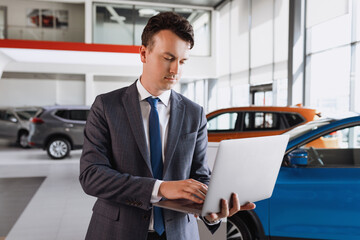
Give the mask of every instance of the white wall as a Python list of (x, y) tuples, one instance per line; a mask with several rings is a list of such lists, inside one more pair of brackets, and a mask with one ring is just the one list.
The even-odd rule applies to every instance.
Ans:
[(11, 59), (5, 54), (1, 52), (0, 53), (0, 78), (2, 75), (3, 70), (12, 59)]
[(42, 80), (34, 79), (4, 79), (0, 79), (0, 106), (41, 106), (59, 104), (64, 105), (68, 104), (75, 105), (81, 105), (85, 103), (84, 94), (84, 81), (66, 80), (40, 79)]

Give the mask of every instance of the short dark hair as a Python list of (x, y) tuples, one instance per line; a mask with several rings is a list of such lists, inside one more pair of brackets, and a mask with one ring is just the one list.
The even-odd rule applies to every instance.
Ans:
[(190, 50), (194, 45), (194, 36), (193, 29), (191, 25), (186, 18), (183, 17), (176, 13), (172, 12), (164, 12), (156, 15), (150, 18), (147, 24), (144, 29), (141, 37), (142, 41), (142, 45), (150, 48), (151, 50), (153, 43), (154, 45), (153, 36), (161, 30), (170, 30), (183, 40), (190, 43)]

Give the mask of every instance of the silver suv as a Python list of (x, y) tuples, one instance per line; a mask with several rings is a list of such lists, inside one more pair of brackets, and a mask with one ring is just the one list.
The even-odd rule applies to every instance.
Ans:
[(30, 121), (29, 145), (32, 147), (39, 147), (47, 151), (48, 155), (53, 159), (62, 159), (69, 155), (70, 150), (81, 149), (83, 144), (84, 137), (83, 133), (90, 107), (86, 106), (51, 106), (47, 107), (43, 107), (41, 111), (34, 116)]
[(29, 119), (35, 115), (40, 109), (36, 107), (10, 107), (6, 108), (0, 108), (0, 138), (8, 140), (15, 143), (24, 148), (28, 148), (28, 140), (27, 142), (29, 131), (29, 123), (30, 125)]

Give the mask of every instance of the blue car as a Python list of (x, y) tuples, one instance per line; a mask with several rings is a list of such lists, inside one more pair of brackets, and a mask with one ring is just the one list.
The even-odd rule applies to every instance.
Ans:
[(290, 135), (290, 139), (273, 193), (272, 198), (256, 203), (257, 207), (254, 211), (248, 211), (240, 212), (228, 219), (227, 239), (339, 239), (343, 240), (350, 239), (360, 239), (360, 115), (340, 119), (328, 118), (311, 122), (293, 129), (286, 133)]

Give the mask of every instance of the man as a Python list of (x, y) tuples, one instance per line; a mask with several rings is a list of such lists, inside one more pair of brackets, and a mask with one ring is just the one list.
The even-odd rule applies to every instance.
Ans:
[[(98, 96), (93, 105), (87, 121), (83, 151), (80, 163), (80, 182), (85, 192), (98, 198), (93, 209), (93, 213), (86, 239), (106, 239), (143, 240), (147, 239), (190, 240), (199, 239), (196, 219), (193, 215), (152, 207), (152, 203), (159, 201), (161, 198), (174, 199), (185, 198), (201, 204), (205, 197), (210, 177), (210, 172), (206, 160), (207, 137), (206, 120), (203, 108), (170, 89), (180, 80), (182, 67), (189, 56), (189, 51), (194, 45), (192, 28), (188, 21), (175, 13), (168, 12), (159, 14), (151, 18), (143, 31), (140, 57), (143, 64), (143, 72), (140, 78), (131, 86)], [(240, 210), (238, 198), (234, 193), (230, 210), (227, 201), (222, 200), (222, 211), (205, 217), (204, 221), (212, 233), (218, 228), (220, 219), (231, 215)], [(254, 204), (248, 204), (241, 209), (254, 209)]]

